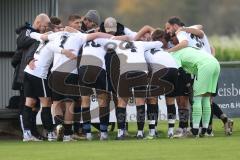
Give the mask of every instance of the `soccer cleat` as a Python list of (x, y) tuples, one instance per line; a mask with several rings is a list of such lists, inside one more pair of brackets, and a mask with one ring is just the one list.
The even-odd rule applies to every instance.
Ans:
[(152, 140), (156, 138), (156, 135), (150, 135), (150, 134), (143, 139), (145, 140)]
[(118, 137), (117, 135), (116, 140), (124, 140), (125, 138), (125, 136), (123, 135), (119, 136)]
[(57, 141), (63, 141), (64, 135), (64, 129), (63, 124), (62, 126), (61, 124), (57, 126), (56, 129), (57, 137)]
[(38, 138), (34, 136), (32, 136), (32, 141), (37, 142), (42, 142), (43, 140)]
[(140, 140), (144, 139), (144, 136), (142, 135), (136, 135), (136, 137), (139, 141)]
[(55, 133), (53, 132), (49, 132), (48, 135), (48, 141), (52, 142), (50, 141), (56, 141), (57, 139), (57, 137)]
[(33, 136), (32, 135), (30, 130), (26, 130), (28, 131), (24, 131), (23, 138), (23, 142), (35, 141), (36, 142), (43, 141)]
[(206, 135), (204, 136), (209, 137), (214, 137), (214, 136), (213, 132), (209, 133), (208, 132), (204, 134)]
[(176, 130), (176, 131), (174, 135), (173, 134), (173, 138), (181, 138), (185, 137), (184, 130), (185, 129), (179, 128), (177, 129)]
[(78, 140), (73, 139), (71, 135), (64, 135), (63, 140), (63, 142), (73, 142)]
[(74, 133), (72, 136), (73, 139), (78, 140), (86, 140), (86, 135), (82, 133)]
[(129, 135), (128, 130), (124, 129), (124, 133), (123, 133), (125, 137), (128, 137)]
[(108, 140), (108, 133), (106, 132), (101, 132), (100, 137), (100, 139), (101, 141)]
[(228, 119), (228, 126), (230, 130), (230, 134), (232, 135), (233, 131), (233, 127), (234, 123), (232, 119)]
[(226, 136), (230, 136), (232, 133), (230, 127), (229, 127), (231, 122), (229, 120), (224, 124), (224, 128), (225, 134)]

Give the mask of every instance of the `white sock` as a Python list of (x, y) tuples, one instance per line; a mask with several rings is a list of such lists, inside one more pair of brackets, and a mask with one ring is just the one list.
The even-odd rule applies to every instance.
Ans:
[(138, 135), (143, 136), (143, 131), (142, 130), (138, 130), (137, 135), (138, 137)]
[(91, 133), (87, 133), (86, 136), (87, 138), (91, 138), (92, 136), (92, 134)]
[(155, 131), (157, 130), (153, 129), (150, 129), (149, 134), (149, 135), (154, 136), (155, 135)]
[(174, 132), (174, 128), (172, 127), (171, 127), (168, 129), (168, 133), (173, 133)]
[(122, 136), (124, 134), (124, 130), (120, 129), (118, 129), (118, 137)]

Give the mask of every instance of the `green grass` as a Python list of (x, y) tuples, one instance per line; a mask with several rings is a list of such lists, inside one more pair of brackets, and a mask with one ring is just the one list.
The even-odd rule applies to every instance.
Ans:
[[(66, 143), (60, 142), (36, 142), (26, 143), (19, 141), (0, 141), (0, 156), (2, 160), (62, 160), (79, 159), (86, 160), (90, 159), (105, 160), (125, 160), (129, 159), (148, 160), (156, 159), (161, 160), (208, 160), (235, 160), (239, 159), (240, 155), (239, 148), (240, 150), (240, 129), (238, 123), (239, 119), (235, 119), (234, 129), (234, 133), (231, 137), (226, 137), (223, 132), (222, 123), (218, 120), (214, 120), (214, 131), (215, 137), (194, 139), (189, 138), (183, 139), (170, 139), (166, 138), (167, 125), (163, 121), (159, 126), (161, 133), (161, 137), (154, 140), (135, 140), (135, 138), (130, 138), (129, 140), (121, 141), (112, 140), (101, 142), (99, 140), (87, 141), (82, 141)], [(133, 122), (130, 126), (130, 132), (133, 137), (135, 133), (136, 124)], [(111, 138), (113, 139), (116, 133), (113, 133)]]

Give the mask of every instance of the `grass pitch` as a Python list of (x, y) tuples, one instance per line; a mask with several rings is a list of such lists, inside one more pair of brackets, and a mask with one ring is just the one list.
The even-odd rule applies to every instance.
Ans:
[[(0, 141), (0, 160), (72, 160), (70, 159), (91, 160), (125, 160), (129, 159), (133, 160), (151, 160), (155, 159), (160, 160), (238, 160), (240, 156), (240, 134), (239, 119), (234, 119), (234, 132), (232, 136), (226, 137), (224, 134), (223, 126), (220, 120), (214, 120), (214, 133), (215, 137), (193, 139), (189, 138), (181, 139), (170, 139), (166, 138), (167, 126), (166, 122), (160, 122), (159, 128), (160, 132), (160, 138), (152, 140), (137, 140), (133, 137), (123, 141), (118, 141), (114, 140), (116, 133), (111, 133), (111, 140), (102, 142), (97, 139), (92, 141), (88, 141), (66, 142), (25, 142), (13, 140), (4, 140)], [(129, 126), (130, 134), (131, 136), (135, 136), (136, 124), (132, 122)]]

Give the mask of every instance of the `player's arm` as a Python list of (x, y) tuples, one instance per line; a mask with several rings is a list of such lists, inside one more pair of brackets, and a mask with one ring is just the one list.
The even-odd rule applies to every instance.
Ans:
[(204, 32), (201, 30), (196, 28), (190, 27), (184, 27), (180, 28), (177, 32), (181, 31), (185, 31), (185, 32), (193, 34), (199, 37), (199, 38), (203, 38), (204, 36)]
[(114, 37), (112, 35), (105, 33), (99, 32), (95, 32), (97, 33), (91, 33), (86, 35), (86, 41), (90, 41), (95, 39), (98, 38), (109, 38)]
[(181, 42), (175, 46), (171, 48), (166, 50), (168, 52), (175, 52), (182, 49), (187, 47), (188, 46), (188, 42), (189, 41), (185, 40)]
[(44, 34), (39, 33), (35, 32), (31, 32), (33, 33), (30, 33), (30, 37), (36, 40), (41, 42), (49, 40), (48, 36), (49, 36), (50, 33), (53, 33), (51, 32), (49, 32)]
[(127, 35), (124, 35), (120, 36), (114, 36), (110, 38), (114, 40), (127, 41), (131, 41), (132, 40), (131, 37), (130, 37)]
[(130, 29), (126, 27), (124, 27), (124, 34), (130, 38), (130, 42), (131, 40), (132, 42), (137, 34), (137, 32), (133, 31)]
[(152, 49), (153, 48), (157, 49), (161, 49), (161, 48), (163, 45), (163, 43), (159, 41), (153, 41), (151, 42), (142, 42), (144, 47), (145, 51), (148, 50)]
[(46, 46), (49, 51), (49, 52), (60, 53), (58, 54), (63, 54), (70, 59), (74, 59), (78, 57), (73, 53), (70, 51), (72, 50), (64, 49), (60, 47), (54, 43), (49, 42)]
[(191, 28), (200, 29), (198, 30), (203, 30), (203, 25), (199, 24), (195, 24), (197, 25), (188, 26)]
[(140, 39), (144, 34), (148, 33), (152, 33), (155, 29), (152, 27), (148, 25), (146, 25), (140, 29), (134, 39), (135, 41), (140, 40)]

